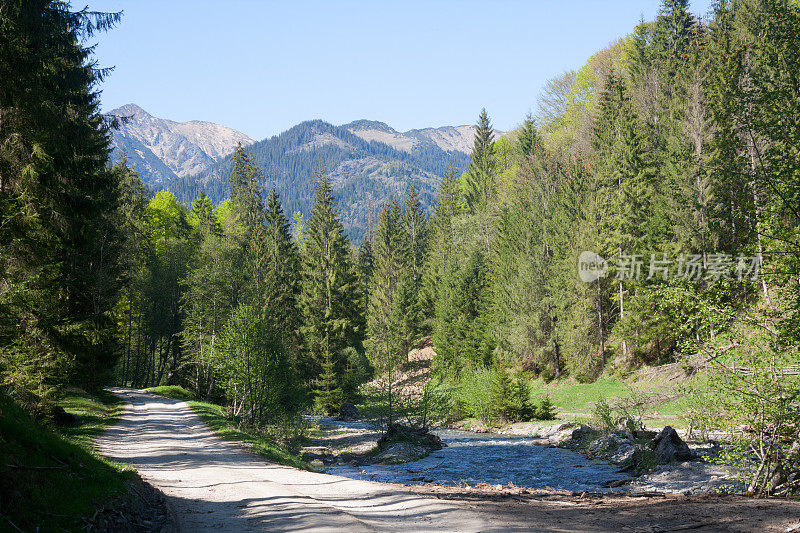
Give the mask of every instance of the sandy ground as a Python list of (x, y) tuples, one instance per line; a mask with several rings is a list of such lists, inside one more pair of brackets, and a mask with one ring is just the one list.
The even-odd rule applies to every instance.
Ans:
[(271, 464), (213, 435), (186, 403), (132, 390), (114, 389), (128, 404), (122, 418), (97, 441), (99, 451), (114, 461), (130, 464), (151, 484), (163, 491), (182, 531), (408, 531), (722, 531), (788, 531), (800, 523), (800, 503), (793, 501), (748, 499), (739, 497), (683, 496), (643, 498), (527, 494), (523, 491), (483, 490), (436, 487), (407, 487), (353, 480)]

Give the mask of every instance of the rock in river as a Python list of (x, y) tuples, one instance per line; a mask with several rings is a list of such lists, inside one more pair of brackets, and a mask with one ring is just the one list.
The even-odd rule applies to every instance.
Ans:
[(336, 419), (342, 421), (350, 421), (359, 419), (361, 417), (360, 413), (358, 409), (354, 404), (349, 402), (346, 402), (341, 405), (339, 417)]
[(656, 455), (659, 464), (665, 464), (674, 460), (681, 461), (695, 460), (697, 456), (680, 437), (672, 427), (667, 426), (652, 440), (652, 447)]

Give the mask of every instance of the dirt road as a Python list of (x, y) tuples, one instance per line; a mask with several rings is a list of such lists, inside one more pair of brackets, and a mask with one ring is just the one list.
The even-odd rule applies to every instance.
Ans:
[(440, 487), (407, 487), (354, 480), (270, 464), (214, 435), (186, 403), (160, 397), (141, 391), (114, 389), (128, 404), (122, 419), (98, 440), (99, 451), (114, 461), (130, 464), (148, 481), (165, 493), (182, 531), (343, 531), (350, 533), (365, 531), (674, 531), (800, 531), (800, 505), (797, 501), (761, 500), (740, 497), (680, 496), (657, 498), (604, 497), (522, 497), (499, 492)]
[(185, 402), (163, 398), (141, 391), (113, 389), (128, 403), (122, 419), (108, 430), (97, 442), (99, 451), (111, 460), (132, 465), (149, 482), (164, 492), (177, 517), (181, 531), (279, 531), (288, 530), (371, 531), (375, 530), (408, 531), (442, 530), (485, 531), (504, 527), (491, 525), (477, 513), (468, 510), (464, 504), (450, 503), (427, 496), (415, 494), (402, 487), (354, 480), (269, 464), (230, 443), (215, 436)]

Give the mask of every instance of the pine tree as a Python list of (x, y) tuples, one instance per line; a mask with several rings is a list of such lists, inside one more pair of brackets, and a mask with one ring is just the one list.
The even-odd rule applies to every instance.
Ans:
[(371, 278), (367, 328), (367, 352), (371, 362), (383, 382), (383, 391), (386, 396), (388, 422), (393, 423), (396, 406), (395, 392), (393, 386), (396, 366), (404, 360), (408, 352), (409, 342), (406, 323), (407, 309), (407, 295), (403, 294), (409, 259), (407, 237), (403, 230), (404, 222), (400, 207), (395, 200), (383, 205), (380, 215), (380, 222), (373, 238), (373, 274)]
[(331, 398), (341, 387), (345, 365), (342, 351), (349, 347), (362, 351), (363, 330), (360, 322), (362, 314), (356, 277), (347, 239), (334, 204), (331, 182), (324, 170), (318, 170), (315, 176), (314, 204), (304, 235), (302, 290), (300, 300), (303, 317), (302, 332), (306, 351), (313, 363), (315, 376), (324, 373), (317, 391), (317, 402), (328, 409), (335, 405)]
[[(87, 36), (112, 28), (120, 19), (120, 14), (70, 12), (68, 2), (13, 0), (3, 3), (0, 19), (0, 227), (0, 278), (4, 279), (0, 302), (0, 357), (12, 356), (22, 384), (30, 378), (30, 385), (41, 388), (67, 380), (92, 388), (101, 385), (117, 354), (112, 308), (117, 301), (121, 263), (119, 175), (108, 167), (108, 127), (101, 114), (97, 85), (105, 71), (96, 68), (91, 56), (93, 47), (85, 45)], [(33, 365), (40, 365), (34, 373), (27, 372)]]
[(420, 202), (416, 188), (412, 185), (408, 190), (403, 212), (400, 231), (404, 234), (404, 243), (406, 262), (403, 267), (402, 293), (405, 335), (410, 342), (417, 339), (423, 332), (423, 304), (422, 288), (428, 245), (428, 224)]
[(493, 202), (496, 186), (495, 182), (497, 170), (494, 149), (494, 132), (485, 107), (481, 112), (478, 119), (469, 166), (465, 176), (464, 196), (467, 207), (474, 213), (485, 209)]

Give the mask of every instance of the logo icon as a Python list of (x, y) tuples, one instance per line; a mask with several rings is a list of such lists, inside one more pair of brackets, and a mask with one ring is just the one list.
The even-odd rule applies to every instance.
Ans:
[(608, 262), (598, 254), (590, 251), (583, 251), (578, 258), (578, 273), (581, 280), (587, 283), (589, 283), (605, 276), (608, 271)]

